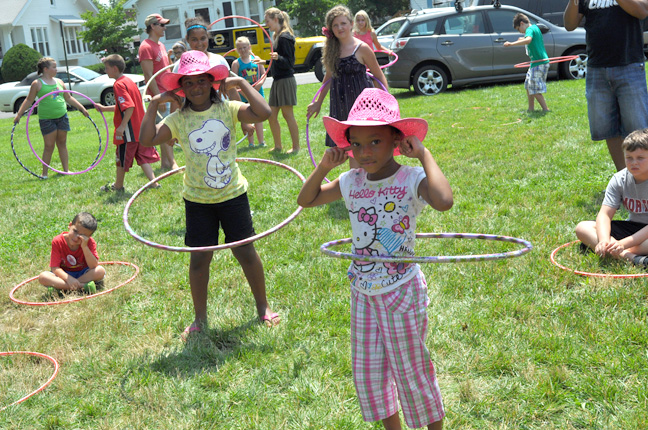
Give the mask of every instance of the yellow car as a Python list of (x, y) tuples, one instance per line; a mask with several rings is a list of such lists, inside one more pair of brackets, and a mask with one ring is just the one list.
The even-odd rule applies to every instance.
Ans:
[[(232, 27), (223, 29), (211, 30), (210, 33), (212, 37), (209, 42), (209, 51), (224, 56), (230, 64), (238, 57), (235, 47), (235, 42), (238, 37), (245, 36), (250, 40), (252, 53), (256, 57), (266, 60), (270, 60), (271, 42), (262, 30), (257, 26)], [(320, 81), (323, 79), (324, 73), (321, 61), (321, 54), (325, 39), (323, 36), (316, 36), (306, 38), (296, 37), (295, 52), (295, 61), (294, 68), (296, 72), (304, 72), (315, 68), (315, 73)]]

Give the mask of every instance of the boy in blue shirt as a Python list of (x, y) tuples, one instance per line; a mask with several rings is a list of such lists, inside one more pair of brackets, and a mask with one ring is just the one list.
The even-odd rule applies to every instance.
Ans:
[(547, 53), (544, 44), (542, 34), (538, 26), (530, 23), (529, 19), (524, 13), (518, 13), (514, 16), (513, 23), (514, 29), (525, 35), (514, 42), (504, 42), (503, 47), (525, 45), (528, 54), (531, 60), (529, 69), (526, 76), (525, 83), (528, 99), (528, 112), (534, 112), (534, 101), (537, 100), (545, 113), (549, 111), (543, 95), (547, 90), (546, 84), (547, 76), (550, 67)]

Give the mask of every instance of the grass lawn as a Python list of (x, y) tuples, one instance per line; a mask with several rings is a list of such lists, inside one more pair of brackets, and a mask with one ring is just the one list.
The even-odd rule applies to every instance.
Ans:
[[(37, 351), (56, 357), (62, 368), (51, 386), (25, 402), (0, 412), (0, 429), (379, 429), (381, 425), (362, 422), (351, 376), (349, 333), (349, 294), (346, 276), (348, 261), (325, 257), (318, 249), (321, 243), (350, 236), (350, 224), (342, 202), (303, 211), (294, 222), (255, 245), (264, 263), (269, 300), (284, 321), (272, 330), (258, 324), (252, 296), (241, 270), (229, 250), (216, 253), (212, 265), (208, 309), (210, 321), (208, 333), (185, 346), (178, 334), (194, 319), (188, 283), (188, 254), (156, 250), (133, 239), (124, 228), (121, 217), (128, 198), (147, 181), (137, 166), (126, 175), (126, 195), (102, 194), (98, 188), (114, 179), (114, 148), (111, 143), (103, 162), (86, 174), (67, 176), (52, 173), (46, 182), (29, 175), (15, 160), (9, 144), (12, 119), (0, 120), (4, 144), (1, 153), (0, 272), (4, 281), (0, 298), (0, 351)], [(552, 266), (548, 257), (554, 248), (575, 238), (573, 230), (579, 220), (594, 219), (614, 168), (603, 142), (590, 142), (583, 81), (550, 81), (547, 99), (551, 114), (526, 114), (526, 96), (521, 83), (450, 91), (428, 99), (403, 90), (393, 90), (401, 105), (401, 115), (423, 117), (430, 123), (427, 144), (454, 190), (455, 206), (445, 214), (426, 209), (418, 221), (419, 232), (469, 232), (509, 235), (532, 241), (534, 251), (519, 258), (491, 262), (424, 265), (431, 300), (428, 342), (446, 405), (446, 429), (640, 429), (648, 423), (648, 287), (645, 279), (597, 279), (577, 276)], [(100, 221), (95, 237), (102, 261), (129, 261), (141, 267), (141, 274), (132, 282), (104, 296), (65, 305), (33, 307), (15, 304), (8, 297), (12, 287), (48, 268), (51, 237), (66, 229), (76, 211), (91, 211)], [(184, 230), (181, 175), (173, 175), (135, 201), (130, 214), (133, 229), (150, 240), (182, 246)], [(257, 233), (276, 225), (294, 211), (301, 182), (286, 170), (265, 164), (242, 162), (241, 166), (250, 183), (249, 192)], [(0, 357), (0, 408), (38, 388), (51, 375), (52, 366), (42, 358)], [(266, 126), (267, 149), (239, 147), (240, 157), (268, 158), (290, 165), (306, 176), (313, 170), (305, 143), (305, 110), (319, 84), (299, 86), (297, 107), (303, 150), (294, 156), (268, 154), (273, 139)], [(87, 120), (74, 111), (68, 142), (72, 170), (83, 170), (94, 160), (98, 148), (96, 132)], [(515, 245), (484, 240), (419, 240), (418, 255), (484, 253), (516, 249)], [(638, 273), (634, 267), (581, 255), (572, 246), (558, 255), (560, 262), (581, 270), (614, 273)], [(15, 136), (16, 152), (27, 167), (39, 173), (41, 167), (26, 143), (23, 119)], [(309, 125), (316, 159), (323, 153), (323, 126), (319, 117)], [(129, 278), (133, 269), (108, 266), (107, 288)], [(32, 283), (15, 293), (22, 299), (46, 301), (43, 289)], [(30, 137), (39, 156), (43, 146), (36, 120), (30, 122)], [(183, 152), (176, 150), (177, 163), (184, 165)], [(291, 146), (284, 124), (284, 149)], [(101, 130), (103, 124), (97, 112), (91, 111)]]

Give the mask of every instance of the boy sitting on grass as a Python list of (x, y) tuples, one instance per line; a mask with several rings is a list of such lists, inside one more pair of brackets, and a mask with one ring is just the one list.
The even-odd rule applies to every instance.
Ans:
[[(601, 257), (610, 256), (617, 259), (624, 259), (640, 266), (648, 267), (648, 129), (634, 131), (626, 137), (622, 144), (625, 160), (626, 168), (616, 173), (609, 181), (601, 208), (595, 221), (581, 221), (576, 228), (576, 234), (583, 244), (592, 249)], [(626, 221), (612, 220), (621, 203), (627, 210), (630, 216)]]
[[(117, 145), (116, 152), (116, 178), (114, 183), (102, 186), (101, 191), (112, 192), (110, 191), (123, 192), (125, 174), (133, 166), (133, 159), (140, 166), (149, 181), (155, 177), (151, 164), (161, 160), (156, 148), (142, 146), (138, 143), (140, 126), (145, 113), (141, 94), (137, 86), (131, 79), (124, 75), (125, 63), (124, 58), (117, 54), (112, 54), (103, 59), (107, 76), (116, 80), (113, 86), (115, 98), (115, 107), (96, 104), (96, 109), (105, 112), (114, 111), (114, 144)], [(150, 188), (159, 188), (160, 184), (154, 184)]]
[(69, 232), (63, 232), (52, 239), (50, 266), (51, 271), (41, 273), (38, 279), (39, 283), (47, 287), (50, 294), (58, 290), (66, 290), (75, 291), (82, 290), (91, 294), (96, 293), (97, 286), (102, 287), (105, 270), (99, 263), (96, 242), (91, 237), (97, 227), (97, 221), (94, 216), (86, 212), (78, 213), (69, 225)]

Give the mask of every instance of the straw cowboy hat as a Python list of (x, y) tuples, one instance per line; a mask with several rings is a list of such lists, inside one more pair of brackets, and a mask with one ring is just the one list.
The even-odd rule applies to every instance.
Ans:
[[(223, 65), (217, 65), (212, 67), (206, 54), (200, 51), (191, 50), (182, 54), (178, 63), (178, 68), (176, 73), (170, 72), (162, 75), (161, 80), (164, 87), (171, 91), (181, 87), (180, 81), (182, 77), (206, 74), (212, 75), (214, 79), (213, 88), (218, 89), (221, 81), (229, 76), (229, 69)], [(184, 98), (184, 92), (181, 90), (175, 93)]]

